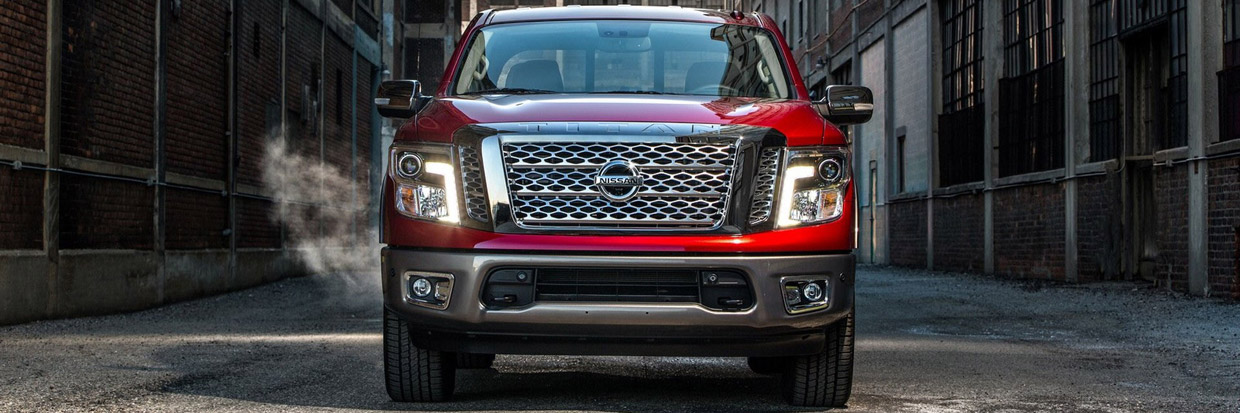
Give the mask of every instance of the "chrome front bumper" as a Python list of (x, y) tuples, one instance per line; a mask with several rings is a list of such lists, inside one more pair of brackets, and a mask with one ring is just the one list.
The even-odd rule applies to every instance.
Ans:
[[(852, 254), (816, 255), (628, 255), (624, 253), (558, 254), (554, 252), (511, 253), (384, 248), (383, 253), (383, 281), (385, 306), (410, 322), (415, 344), (434, 350), (478, 353), (537, 354), (683, 355), (692, 356), (764, 356), (810, 354), (822, 351), (825, 327), (847, 316), (853, 307), (855, 258)], [(498, 267), (589, 267), (731, 269), (745, 272), (754, 291), (754, 305), (743, 311), (715, 311), (694, 303), (639, 303), (605, 302), (588, 303), (538, 302), (519, 308), (496, 310), (486, 308), (479, 299), (485, 276)], [(822, 310), (792, 316), (785, 308), (781, 281), (784, 277), (829, 274), (831, 278), (828, 307)], [(406, 302), (400, 280), (406, 270), (453, 274), (454, 281), (450, 303), (443, 311)]]

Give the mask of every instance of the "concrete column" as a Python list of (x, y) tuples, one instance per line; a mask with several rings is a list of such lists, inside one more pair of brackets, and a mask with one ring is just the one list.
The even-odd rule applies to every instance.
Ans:
[[(288, 35), (288, 27), (290, 0), (283, 0), (281, 14), (280, 67), (280, 94), (279, 98), (280, 106), (280, 116), (281, 120), (278, 135), (273, 137), (277, 139), (287, 139), (288, 127), (288, 111), (287, 92), (288, 60), (287, 55)], [(280, 246), (281, 250), (287, 250), (286, 241), (287, 234), (284, 225), (279, 225), (280, 237)]]
[(228, 152), (226, 179), (226, 190), (228, 197), (228, 225), (227, 232), (229, 253), (228, 258), (228, 275), (230, 282), (235, 283), (238, 275), (237, 235), (238, 229), (238, 201), (236, 196), (237, 188), (237, 165), (239, 158), (239, 113), (239, 73), (241, 40), (238, 34), (242, 27), (240, 10), (243, 0), (231, 0), (230, 5), (228, 78), (228, 132), (226, 138), (228, 142)]
[(939, 35), (938, 2), (932, 1), (927, 3), (927, 9), (921, 13), (926, 13), (926, 32), (925, 36), (930, 78), (927, 84), (925, 121), (930, 125), (926, 143), (927, 147), (926, 178), (927, 212), (927, 269), (934, 269), (934, 207), (935, 201), (933, 195), (937, 186), (938, 166), (938, 148), (937, 115), (940, 107), (938, 89), (942, 78), (940, 52), (941, 39)]
[(153, 242), (156, 259), (156, 292), (158, 301), (163, 303), (165, 286), (167, 276), (165, 255), (166, 247), (166, 188), (163, 184), (166, 178), (165, 146), (166, 138), (166, 57), (166, 38), (164, 30), (165, 16), (170, 12), (162, 1), (156, 3), (156, 9), (154, 27), (155, 44), (154, 57), (154, 93), (153, 142), (154, 149), (153, 168), (155, 176), (153, 215)]
[(1204, 159), (1206, 146), (1218, 140), (1218, 85), (1216, 73), (1222, 69), (1222, 11), (1219, 2), (1189, 1), (1187, 7), (1187, 27), (1188, 145), (1189, 153), (1188, 188), (1189, 192), (1188, 209), (1188, 270), (1189, 292), (1196, 295), (1209, 296), (1208, 269), (1208, 164)]
[(59, 191), (60, 177), (58, 172), (51, 171), (60, 167), (60, 137), (62, 60), (63, 10), (62, 0), (47, 0), (46, 16), (47, 20), (45, 70), (44, 134), (45, 142), (44, 150), (46, 158), (45, 163), (49, 170), (45, 172), (45, 180), (43, 206), (44, 215), (43, 230), (43, 244), (47, 255), (48, 263), (47, 269), (48, 297), (45, 316), (52, 316), (56, 314), (58, 301), (57, 282), (59, 266)]
[(1003, 54), (1003, 11), (1001, 2), (978, 2), (982, 5), (983, 21), (984, 90), (983, 97), (986, 112), (985, 116), (984, 163), (984, 182), (985, 186), (984, 199), (984, 271), (992, 274), (995, 270), (994, 243), (994, 181), (997, 175), (997, 158), (995, 154), (999, 132), (999, 79), (1003, 74), (1004, 61)]
[(1066, 90), (1065, 97), (1065, 129), (1064, 152), (1066, 181), (1064, 198), (1065, 206), (1065, 253), (1064, 274), (1066, 281), (1073, 282), (1078, 280), (1077, 201), (1078, 187), (1075, 177), (1077, 164), (1084, 159), (1078, 150), (1082, 145), (1088, 149), (1089, 135), (1089, 88), (1090, 84), (1089, 71), (1089, 3), (1081, 1), (1069, 1), (1064, 3), (1067, 8), (1065, 12), (1064, 32)]

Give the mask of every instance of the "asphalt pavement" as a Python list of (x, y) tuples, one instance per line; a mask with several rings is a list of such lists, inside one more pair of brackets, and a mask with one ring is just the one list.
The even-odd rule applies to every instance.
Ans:
[[(258, 288), (132, 314), (41, 322), (0, 328), (0, 412), (93, 411), (362, 411), (385, 410), (436, 411), (807, 411), (783, 405), (776, 379), (751, 373), (742, 358), (499, 356), (493, 369), (460, 372), (456, 401), (442, 404), (398, 404), (389, 401), (383, 389), (378, 287), (341, 276), (317, 276), (287, 280)], [(1240, 413), (1240, 304), (1182, 296), (1129, 283), (1064, 285), (902, 269), (863, 267), (858, 274), (856, 378), (849, 411), (975, 412), (1044, 411), (1151, 412), (1175, 411)]]

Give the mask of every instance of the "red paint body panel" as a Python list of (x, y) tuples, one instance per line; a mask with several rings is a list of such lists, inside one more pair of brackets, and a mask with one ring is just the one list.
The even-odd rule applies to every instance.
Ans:
[(820, 145), (844, 145), (845, 141), (842, 133), (823, 119), (812, 107), (808, 101), (747, 98), (724, 98), (697, 96), (645, 96), (623, 95), (553, 94), (549, 95), (509, 95), (438, 98), (419, 115), (416, 123), (408, 122), (399, 129), (395, 139), (401, 141), (451, 142), (453, 132), (464, 126), (477, 123), (578, 121), (583, 122), (619, 122), (694, 123), (770, 127), (786, 135), (789, 146)]
[[(752, 13), (738, 20), (723, 12), (661, 7), (605, 7), (544, 8), (482, 13), (474, 18), (463, 37), (462, 45), (486, 25), (522, 22), (591, 19), (665, 20), (760, 26), (776, 36), (798, 98), (785, 100), (728, 97), (567, 94), (450, 97), (448, 91), (465, 48), (457, 46), (436, 93), (436, 99), (413, 120), (400, 126), (394, 140), (450, 143), (454, 132), (464, 126), (481, 123), (520, 122), (618, 122), (693, 123), (769, 127), (785, 135), (789, 146), (826, 145), (847, 145), (843, 133), (819, 115), (809, 102), (808, 93), (783, 36), (770, 16)], [(505, 234), (409, 219), (395, 212), (392, 199), (393, 185), (390, 176), (385, 183), (383, 203), (383, 242), (389, 245), (444, 249), (613, 252), (754, 253), (833, 252), (854, 250), (856, 221), (853, 188), (847, 191), (844, 215), (827, 224), (741, 235), (557, 235)]]

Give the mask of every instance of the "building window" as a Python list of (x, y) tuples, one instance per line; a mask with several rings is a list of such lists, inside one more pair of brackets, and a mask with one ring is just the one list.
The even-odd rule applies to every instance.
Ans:
[(851, 61), (847, 61), (831, 73), (832, 79), (831, 84), (836, 85), (852, 85), (851, 72)]
[(1122, 84), (1118, 19), (1118, 0), (1092, 0), (1090, 8), (1090, 57), (1091, 61), (1089, 114), (1090, 118), (1090, 152), (1088, 161), (1093, 162), (1108, 160), (1120, 156), (1121, 144), (1124, 135), (1123, 130), (1121, 106), (1121, 88)]
[(799, 34), (799, 38), (802, 40), (806, 39), (807, 35), (806, 16), (804, 5), (804, 1), (798, 1), (798, 17), (797, 17), (799, 24), (798, 30)]
[(1240, 139), (1240, 116), (1232, 115), (1240, 112), (1240, 0), (1227, 0), (1224, 4), (1224, 59), (1226, 68), (1219, 73), (1220, 107), (1220, 140), (1225, 141)]
[[(1097, 161), (1131, 154), (1144, 155), (1154, 150), (1187, 146), (1187, 0), (1091, 0), (1091, 134), (1091, 153), (1090, 160)], [(1148, 72), (1139, 77), (1137, 71)], [(1113, 130), (1108, 138), (1107, 129)]]
[(1064, 164), (1064, 91), (1063, 0), (1004, 0), (1004, 77), (999, 80), (1000, 116), (999, 169), (1000, 177), (1061, 168)]
[(906, 190), (906, 135), (901, 135), (897, 137), (896, 146), (896, 193), (904, 193)]
[(1224, 55), (1226, 67), (1231, 68), (1240, 66), (1240, 0), (1226, 0), (1224, 4), (1224, 34), (1225, 50)]
[(943, 0), (940, 9), (943, 51), (942, 110), (939, 116), (939, 185), (944, 186), (980, 181), (984, 178), (985, 129), (983, 97), (983, 43), (982, 0)]

